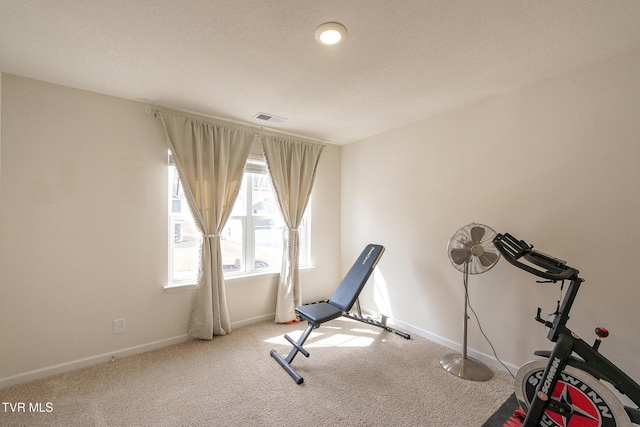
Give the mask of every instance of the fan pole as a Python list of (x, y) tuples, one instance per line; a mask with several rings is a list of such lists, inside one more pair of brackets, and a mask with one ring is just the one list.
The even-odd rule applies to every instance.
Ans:
[(463, 338), (462, 355), (462, 359), (464, 360), (468, 359), (467, 354), (467, 345), (468, 339), (467, 341), (468, 331), (468, 303), (467, 305), (468, 299), (468, 263), (465, 263), (465, 269), (463, 281), (465, 293), (464, 317), (463, 322)]
[(485, 365), (481, 362), (467, 356), (467, 333), (468, 313), (467, 309), (468, 305), (468, 262), (464, 263), (464, 278), (463, 280), (465, 292), (465, 301), (463, 325), (463, 339), (462, 354), (456, 353), (443, 356), (440, 360), (440, 362), (444, 369), (452, 374), (464, 379), (475, 381), (485, 381), (492, 378), (492, 371)]

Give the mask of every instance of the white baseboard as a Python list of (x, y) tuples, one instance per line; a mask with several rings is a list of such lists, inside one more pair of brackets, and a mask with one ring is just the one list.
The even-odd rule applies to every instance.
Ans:
[(273, 320), (275, 323), (275, 312), (255, 317), (231, 323), (232, 330), (238, 328), (246, 326), (268, 320)]
[[(41, 368), (27, 372), (0, 379), (0, 389), (44, 378), (78, 369), (95, 365), (117, 359), (138, 354), (187, 341), (190, 339), (187, 334), (179, 336), (111, 352), (92, 356), (55, 365)], [(239, 328), (263, 321), (275, 318), (275, 313), (276, 312), (232, 323), (232, 329)]]
[[(175, 337), (115, 351), (46, 367), (0, 379), (0, 389), (40, 379), (113, 360), (129, 356), (184, 342), (190, 339), (186, 334)], [(388, 319), (389, 324), (425, 338), (458, 352), (462, 350), (461, 344), (439, 336), (396, 319)], [(495, 357), (467, 348), (468, 355), (494, 367), (504, 370), (504, 366), (499, 363)], [(275, 312), (231, 323), (232, 329), (239, 328), (271, 319), (275, 319)], [(372, 310), (362, 306), (362, 311), (371, 316), (381, 316)], [(516, 372), (519, 367), (506, 363), (505, 364), (512, 372)]]
[(82, 368), (95, 365), (117, 359), (184, 342), (190, 339), (186, 334), (158, 341), (118, 350), (111, 352), (92, 356), (38, 369), (8, 377), (0, 379), (0, 389), (44, 378)]
[[(388, 324), (417, 335), (442, 345), (450, 349), (455, 352), (462, 352), (462, 344), (437, 335), (396, 319), (392, 319), (388, 319)], [(506, 372), (505, 365), (512, 374), (518, 371), (519, 366), (503, 362), (505, 366), (502, 365), (493, 355), (489, 355), (475, 350), (471, 348), (467, 348), (467, 353), (468, 357), (474, 358), (486, 364)], [(363, 306), (361, 310), (367, 313), (371, 316), (380, 316), (380, 313), (376, 313), (375, 311)]]

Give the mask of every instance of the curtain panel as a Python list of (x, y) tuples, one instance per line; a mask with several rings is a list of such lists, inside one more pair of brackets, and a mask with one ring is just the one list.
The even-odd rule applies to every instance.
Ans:
[(284, 323), (295, 319), (295, 307), (302, 305), (302, 295), (299, 274), (299, 227), (309, 201), (320, 156), (324, 148), (323, 145), (306, 142), (293, 141), (271, 136), (263, 136), (262, 145), (265, 158), (282, 215), (287, 227), (284, 244), (282, 266), (277, 293), (275, 322)]
[(224, 335), (231, 332), (230, 318), (228, 312), (222, 266), (220, 239), (219, 235), (230, 215), (241, 185), (245, 166), (256, 134), (193, 119), (164, 113), (159, 113), (185, 194), (195, 221), (203, 235), (201, 251), (201, 259), (196, 296), (189, 329), (189, 335), (195, 338), (211, 340), (214, 335)]

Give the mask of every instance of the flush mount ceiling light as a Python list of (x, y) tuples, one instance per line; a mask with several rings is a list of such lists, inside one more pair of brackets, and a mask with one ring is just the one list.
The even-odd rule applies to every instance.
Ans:
[(346, 37), (347, 31), (345, 27), (341, 24), (336, 22), (328, 22), (321, 25), (316, 29), (315, 34), (315, 39), (321, 44), (328, 45), (332, 45), (340, 43)]

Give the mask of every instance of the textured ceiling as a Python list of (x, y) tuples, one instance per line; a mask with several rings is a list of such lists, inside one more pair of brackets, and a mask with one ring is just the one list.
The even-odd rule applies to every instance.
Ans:
[[(352, 142), (617, 55), (640, 49), (640, 0), (193, 0), (0, 0), (0, 71), (134, 100), (138, 100), (234, 121), (262, 125), (278, 131), (338, 144)], [(326, 21), (339, 21), (349, 29), (346, 40), (335, 47), (318, 46), (313, 36), (317, 26)], [(282, 124), (266, 124), (253, 118), (260, 111), (288, 119)]]

